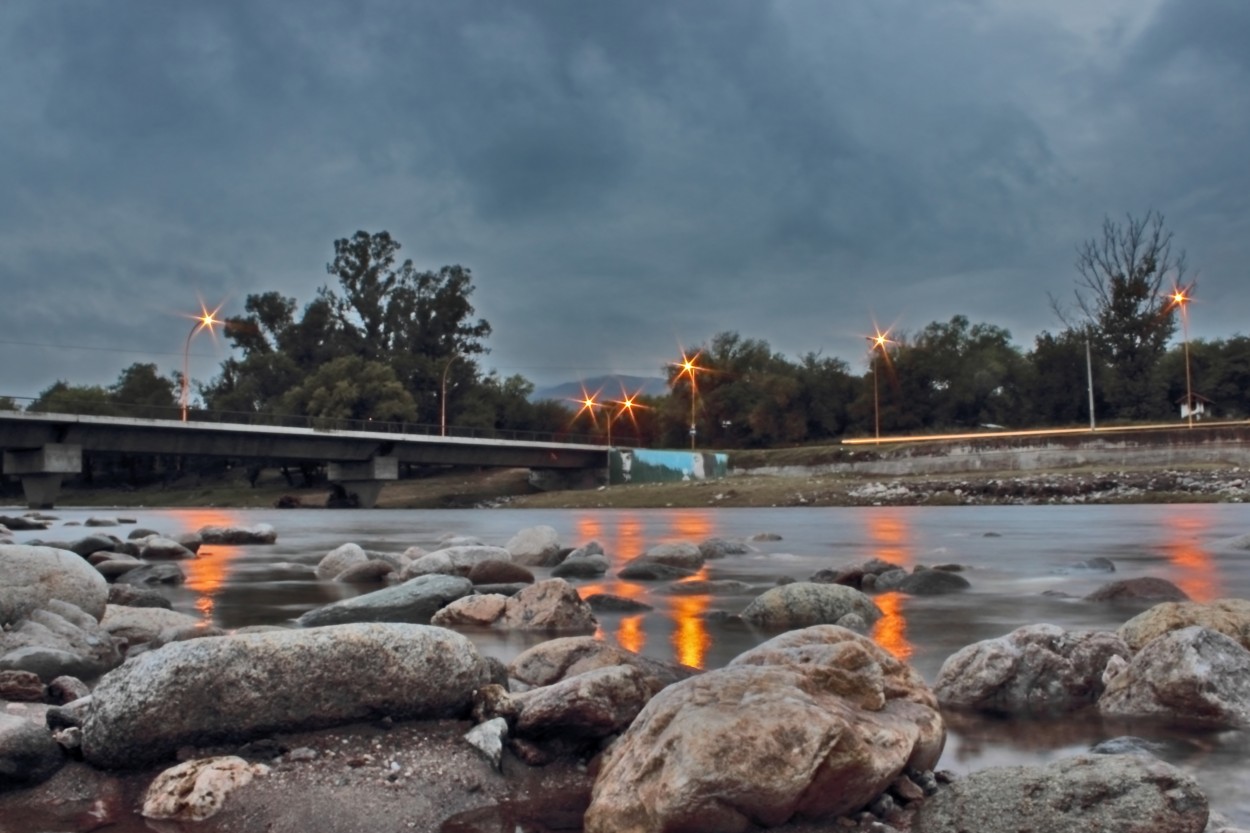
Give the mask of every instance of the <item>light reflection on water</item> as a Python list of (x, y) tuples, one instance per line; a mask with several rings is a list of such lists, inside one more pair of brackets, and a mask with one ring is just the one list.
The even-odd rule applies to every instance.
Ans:
[[(874, 597), (885, 614), (873, 630), (873, 638), (932, 682), (943, 659), (969, 643), (1002, 635), (1023, 624), (1047, 622), (1074, 629), (1115, 629), (1138, 610), (1081, 602), (1081, 598), (1109, 580), (1150, 575), (1170, 579), (1197, 600), (1250, 596), (1250, 554), (1222, 543), (1250, 530), (1250, 510), (1240, 504), (1208, 505), (1065, 507), (949, 507), (705, 510), (413, 510), (125, 510), (143, 525), (173, 536), (207, 525), (273, 524), (279, 535), (275, 546), (205, 547), (205, 557), (186, 563), (187, 585), (167, 590), (178, 610), (211, 618), (226, 629), (253, 624), (286, 624), (306, 610), (369, 589), (316, 581), (310, 571), (328, 550), (351, 540), (368, 549), (398, 552), (415, 543), (431, 549), (444, 533), (471, 535), (501, 546), (520, 528), (542, 524), (554, 526), (569, 547), (599, 540), (613, 566), (602, 580), (576, 583), (582, 595), (601, 591), (644, 601), (655, 608), (645, 613), (600, 614), (601, 636), (652, 657), (715, 669), (770, 636), (710, 615), (719, 610), (737, 614), (753, 597), (782, 578), (803, 579), (817, 571), (878, 557), (905, 566), (959, 563), (973, 588), (955, 596), (911, 597), (892, 592)], [(971, 720), (954, 721), (943, 765), (961, 772), (996, 764), (1038, 762), (1085, 747), (1124, 729), (1092, 721), (1036, 722)], [(684, 540), (696, 543), (708, 537), (744, 538), (758, 532), (780, 532), (783, 540), (755, 544), (759, 552), (709, 561), (698, 579), (746, 581), (751, 592), (686, 595), (661, 593), (662, 585), (620, 580), (614, 573), (627, 561), (659, 542)], [(1246, 732), (1185, 736), (1182, 743), (1164, 727), (1134, 727), (1132, 732), (1169, 740), (1167, 758), (1193, 772), (1212, 794), (1215, 807), (1250, 826), (1250, 810), (1234, 785), (1250, 783), (1250, 750)], [(483, 651), (506, 661), (545, 637), (541, 635), (489, 633), (471, 636)], [(1100, 555), (1116, 563), (1115, 575), (1072, 569), (1073, 565)], [(65, 521), (104, 513), (97, 509), (57, 511)]]

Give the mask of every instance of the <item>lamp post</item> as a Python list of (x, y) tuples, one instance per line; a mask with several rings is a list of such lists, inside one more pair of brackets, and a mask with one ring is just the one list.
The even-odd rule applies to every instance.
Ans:
[(440, 436), (446, 436), (446, 394), (448, 373), (454, 361), (459, 357), (459, 353), (453, 353), (447, 360), (441, 379), (440, 398)]
[(877, 330), (874, 336), (865, 336), (869, 342), (871, 361), (871, 371), (873, 378), (874, 406), (874, 424), (875, 438), (879, 443), (880, 435), (879, 402), (879, 394), (878, 377), (876, 363), (877, 352), (885, 353), (887, 344), (892, 343), (888, 336), (888, 331), (884, 332)]
[(1186, 410), (1189, 429), (1193, 427), (1193, 418), (1195, 407), (1192, 390), (1190, 362), (1188, 344), (1188, 328), (1187, 305), (1192, 298), (1187, 294), (1188, 289), (1184, 287), (1175, 287), (1170, 302), (1172, 306), (1180, 310), (1183, 329), (1183, 345), (1186, 385)]
[(193, 337), (202, 330), (207, 329), (211, 332), (214, 325), (220, 324), (224, 326), (224, 322), (215, 318), (216, 310), (210, 312), (202, 307), (201, 315), (197, 317), (185, 341), (180, 396), (181, 421), (188, 422), (189, 394), (189, 351)]
[(673, 381), (674, 383), (683, 376), (688, 376), (690, 380), (691, 398), (690, 431), (691, 449), (694, 450), (696, 446), (697, 429), (696, 416), (697, 384), (696, 371), (706, 370), (695, 363), (701, 354), (697, 353), (692, 357), (688, 357), (683, 350), (682, 362), (672, 364), (680, 369)]

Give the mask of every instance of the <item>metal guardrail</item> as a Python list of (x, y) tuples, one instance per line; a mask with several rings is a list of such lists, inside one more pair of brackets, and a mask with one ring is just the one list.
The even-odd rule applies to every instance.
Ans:
[[(544, 432), (448, 425), (445, 432), (439, 424), (315, 417), (281, 414), (189, 409), (188, 421), (224, 424), (311, 429), (315, 431), (353, 431), (481, 439), (529, 441), (595, 445), (602, 442), (603, 436), (564, 432)], [(23, 413), (55, 415), (122, 417), (176, 421), (181, 421), (181, 407), (115, 405), (107, 411), (88, 414), (66, 411), (28, 411), (29, 406), (37, 400), (30, 397), (0, 397), (0, 403), (6, 399), (18, 404), (25, 402), (25, 407), (13, 409)]]

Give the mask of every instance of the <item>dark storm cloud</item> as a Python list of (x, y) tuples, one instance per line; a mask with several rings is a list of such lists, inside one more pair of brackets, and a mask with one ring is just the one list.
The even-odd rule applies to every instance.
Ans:
[[(978, 2), (781, 2), (467, 2), (225, 2), (206, 4), (51, 2), (0, 6), (0, 91), (9, 103), (0, 126), (1, 239), (0, 393), (33, 394), (56, 378), (107, 383), (130, 361), (155, 360), (165, 372), (178, 368), (196, 294), (235, 313), (248, 293), (277, 289), (306, 303), (323, 282), (334, 238), (388, 228), (422, 269), (460, 262), (475, 272), (477, 312), (492, 321), (492, 364), (545, 383), (610, 371), (655, 373), (678, 349), (730, 328), (793, 355), (820, 349), (862, 365), (862, 334), (876, 321), (914, 330), (957, 313), (1009, 327), (1025, 346), (1039, 329), (1056, 328), (1046, 295), (1071, 293), (1075, 245), (1097, 232), (1103, 216), (1161, 209), (1202, 276), (1209, 334), (1230, 335), (1243, 317), (1247, 229), (1247, 9), (1237, 0), (1117, 4)], [(224, 354), (205, 339), (195, 343), (192, 374), (207, 380)]]

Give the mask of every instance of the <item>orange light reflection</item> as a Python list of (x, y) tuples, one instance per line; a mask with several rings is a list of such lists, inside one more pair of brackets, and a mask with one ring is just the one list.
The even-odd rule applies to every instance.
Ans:
[[(914, 562), (914, 553), (911, 543), (911, 532), (905, 515), (891, 509), (874, 509), (864, 513), (869, 538), (872, 543), (872, 555), (901, 567), (910, 567)], [(874, 601), (884, 614), (873, 627), (872, 639), (900, 660), (905, 660), (912, 656), (914, 648), (906, 638), (907, 626), (904, 610), (906, 599), (903, 593), (888, 592), (875, 597)]]
[[(199, 594), (194, 605), (207, 622), (211, 622), (215, 605), (214, 597), (224, 584), (229, 573), (231, 562), (241, 554), (241, 549), (234, 546), (211, 545), (201, 549), (196, 558), (183, 562), (182, 567), (186, 576), (185, 587)], [(239, 516), (217, 509), (185, 509), (172, 512), (177, 522), (185, 528), (196, 531), (206, 526), (240, 526), (245, 525)]]
[(1210, 523), (1205, 507), (1197, 505), (1167, 507), (1164, 518), (1169, 535), (1163, 546), (1173, 569), (1173, 581), (1194, 601), (1207, 602), (1220, 598), (1221, 577), (1214, 561), (1207, 550), (1198, 543), (1199, 535), (1209, 527)]

